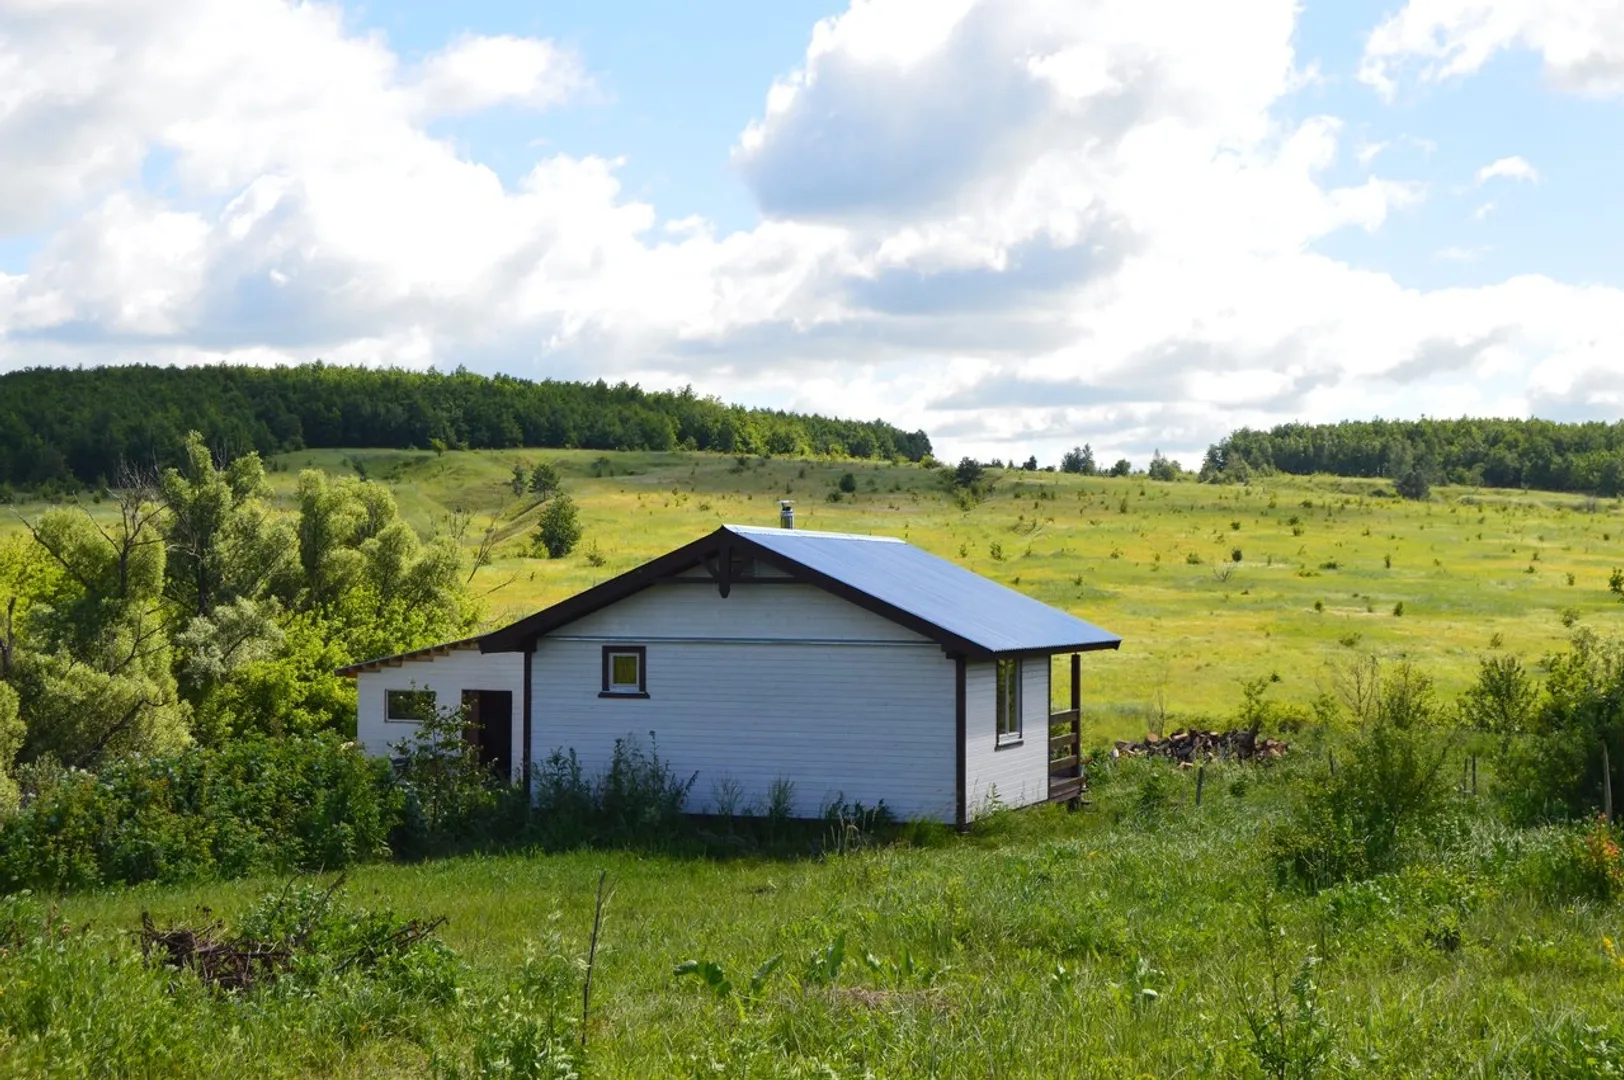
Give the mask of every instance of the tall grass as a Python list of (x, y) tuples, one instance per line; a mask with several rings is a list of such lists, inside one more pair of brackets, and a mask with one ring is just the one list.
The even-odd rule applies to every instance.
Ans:
[[(1614, 1006), (1624, 970), (1603, 939), (1622, 940), (1620, 908), (1600, 894), (1555, 885), (1585, 844), (1583, 828), (1509, 828), (1480, 799), (1452, 798), (1442, 826), (1428, 831), (1391, 867), (1313, 891), (1272, 887), (1259, 838), (1295, 804), (1322, 766), (1305, 755), (1270, 768), (1211, 764), (1198, 807), (1193, 776), (1156, 761), (1122, 761), (1096, 771), (1090, 809), (998, 812), (963, 836), (926, 831), (914, 842), (838, 846), (816, 857), (707, 859), (614, 849), (466, 857), (355, 869), (348, 892), (414, 916), (445, 915), (455, 993), (420, 997), (337, 983), (312, 1001), (284, 991), (223, 997), (142, 966), (126, 934), (148, 910), (160, 921), (193, 917), (200, 902), (234, 926), (280, 881), (138, 889), (63, 899), (55, 919), (74, 929), (38, 945), (38, 905), (0, 946), (0, 1073), (86, 1076), (93, 1053), (129, 1075), (202, 1076), (251, 1061), (254, 1074), (366, 1076), (1054, 1076), (1059, 1075), (1596, 1076), (1624, 1033)], [(581, 1025), (580, 989), (598, 870), (609, 872), (609, 893), (589, 1016)]]

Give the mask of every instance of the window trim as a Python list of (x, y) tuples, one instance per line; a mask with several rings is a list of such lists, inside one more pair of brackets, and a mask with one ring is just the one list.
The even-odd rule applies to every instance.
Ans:
[[(994, 679), (995, 705), (994, 714), (995, 750), (1011, 749), (1023, 745), (1024, 741), (1024, 670), (1024, 663), (1019, 657), (995, 660)], [(999, 692), (998, 681), (999, 668), (1005, 664), (1009, 665), (1009, 685), (1013, 686), (1012, 701), (1012, 723), (1009, 731), (1003, 730), (999, 714), (1005, 703), (1003, 695)]]
[[(646, 699), (650, 696), (647, 691), (647, 667), (646, 646), (636, 645), (604, 645), (602, 649), (602, 678), (599, 698)], [(636, 691), (626, 689), (616, 689), (611, 682), (611, 669), (613, 657), (618, 655), (635, 655), (638, 662), (638, 682)]]
[(422, 724), (425, 718), (415, 717), (396, 716), (391, 708), (390, 699), (393, 694), (416, 694), (427, 695), (428, 706), (431, 712), (438, 709), (437, 692), (431, 688), (414, 686), (405, 687), (388, 687), (384, 689), (384, 722), (391, 724)]

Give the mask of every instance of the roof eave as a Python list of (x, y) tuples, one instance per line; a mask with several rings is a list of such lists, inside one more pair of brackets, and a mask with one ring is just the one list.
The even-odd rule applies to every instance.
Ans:
[(1003, 649), (989, 652), (988, 657), (996, 659), (1024, 658), (1112, 650), (1118, 650), (1121, 645), (1121, 638), (1104, 641), (1097, 640), (1071, 644), (1054, 644), (1035, 647)]

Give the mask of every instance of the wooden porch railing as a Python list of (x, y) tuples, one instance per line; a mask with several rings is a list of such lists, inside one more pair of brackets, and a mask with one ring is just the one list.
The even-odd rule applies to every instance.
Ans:
[(1080, 710), (1073, 709), (1050, 714), (1048, 801), (1076, 805), (1080, 800), (1084, 785), (1084, 781), (1080, 752)]

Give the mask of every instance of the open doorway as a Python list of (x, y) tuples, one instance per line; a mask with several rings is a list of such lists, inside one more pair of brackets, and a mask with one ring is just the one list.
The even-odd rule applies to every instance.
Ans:
[(462, 700), (469, 727), (470, 741), (476, 745), (479, 760), (503, 782), (508, 782), (512, 776), (511, 760), (512, 724), (513, 712), (511, 691), (464, 690)]

